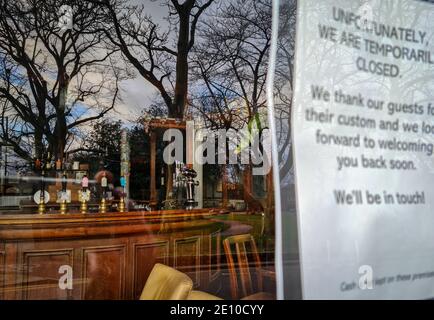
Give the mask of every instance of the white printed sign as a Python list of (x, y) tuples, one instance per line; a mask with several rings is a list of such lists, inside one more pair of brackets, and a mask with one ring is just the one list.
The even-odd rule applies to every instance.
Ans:
[(434, 297), (434, 5), (420, 1), (406, 0), (388, 1), (304, 0), (298, 2), (296, 61), (296, 73), (292, 117), (298, 221), (303, 297), (307, 299), (422, 299)]

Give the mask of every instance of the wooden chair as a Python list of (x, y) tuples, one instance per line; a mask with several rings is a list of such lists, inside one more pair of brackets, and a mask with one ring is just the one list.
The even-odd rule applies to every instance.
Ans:
[[(248, 234), (229, 236), (223, 242), (224, 249), (227, 261), (230, 276), (231, 294), (233, 299), (249, 299), (266, 300), (275, 299), (274, 295), (264, 292), (263, 291), (263, 281), (264, 271), (261, 266), (261, 263), (255, 241), (252, 235)], [(255, 270), (256, 285), (256, 289), (252, 277), (251, 269)], [(231, 247), (235, 245), (235, 254), (233, 253)], [(246, 244), (250, 246), (250, 253), (247, 249)], [(249, 261), (249, 253), (252, 258), (253, 261)], [(240, 281), (241, 287), (239, 284), (238, 277)], [(236, 263), (234, 258), (236, 255)]]

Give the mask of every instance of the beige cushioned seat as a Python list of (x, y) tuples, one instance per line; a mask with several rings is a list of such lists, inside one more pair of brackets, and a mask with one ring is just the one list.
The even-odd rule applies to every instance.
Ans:
[(185, 274), (165, 265), (157, 263), (152, 270), (145, 285), (139, 300), (184, 300), (188, 298), (193, 286), (192, 280)]
[(224, 300), (220, 298), (211, 294), (202, 291), (192, 290), (188, 297), (188, 300)]

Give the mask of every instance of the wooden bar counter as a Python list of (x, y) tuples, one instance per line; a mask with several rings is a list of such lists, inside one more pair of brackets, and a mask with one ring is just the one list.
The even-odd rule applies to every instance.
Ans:
[[(0, 216), (0, 299), (138, 299), (153, 265), (158, 262), (174, 267), (188, 274), (193, 280), (196, 288), (206, 291), (210, 282), (218, 276), (220, 265), (220, 233), (223, 227), (221, 223), (210, 220), (206, 217), (227, 212), (220, 210), (196, 209), (191, 211), (179, 210), (98, 214), (84, 214), (8, 215)], [(68, 284), (68, 275), (72, 273), (72, 289), (64, 288), (62, 284)]]

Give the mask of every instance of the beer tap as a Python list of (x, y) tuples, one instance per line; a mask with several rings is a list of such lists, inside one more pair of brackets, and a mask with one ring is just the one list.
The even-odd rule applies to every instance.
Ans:
[(119, 205), (118, 210), (120, 212), (125, 212), (125, 193), (126, 179), (123, 175), (120, 179), (120, 183), (122, 188), (122, 193), (120, 197)]
[(90, 195), (88, 188), (88, 185), (89, 181), (87, 175), (84, 175), (81, 182), (82, 189), (80, 193), (80, 203), (81, 201), (80, 209), (80, 213), (85, 214), (86, 214), (88, 209), (87, 205), (87, 201), (89, 201)]
[(35, 171), (40, 171), (41, 180), (40, 187), (38, 203), (38, 213), (42, 215), (43, 214), (44, 214), (46, 210), (45, 203), (46, 199), (45, 198), (45, 171), (44, 164), (38, 157), (35, 161)]
[(185, 206), (187, 210), (191, 210), (199, 204), (195, 201), (195, 191), (194, 187), (199, 185), (199, 182), (194, 180), (195, 177), (196, 179), (197, 174), (195, 170), (187, 166), (186, 166), (181, 169), (181, 173), (185, 179), (186, 187), (186, 197)]
[(61, 199), (60, 210), (60, 214), (66, 214), (67, 210), (67, 178), (66, 171), (64, 171), (62, 175), (61, 183), (62, 187), (61, 194), (60, 192)]
[(107, 209), (106, 198), (106, 190), (108, 185), (107, 176), (106, 178), (106, 173), (104, 170), (101, 180), (102, 196), (100, 204), (99, 211), (101, 213), (106, 213)]

